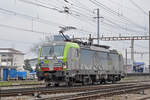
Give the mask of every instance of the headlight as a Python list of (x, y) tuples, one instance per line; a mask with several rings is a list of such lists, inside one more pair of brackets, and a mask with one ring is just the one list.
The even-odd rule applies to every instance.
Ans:
[(65, 66), (64, 64), (63, 68), (67, 68), (66, 64)]

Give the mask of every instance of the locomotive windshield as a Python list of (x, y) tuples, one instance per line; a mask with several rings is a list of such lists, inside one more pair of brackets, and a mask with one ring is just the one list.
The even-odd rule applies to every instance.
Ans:
[(62, 45), (57, 45), (55, 46), (43, 46), (41, 52), (41, 56), (50, 56), (50, 57), (54, 56), (58, 57), (63, 56), (64, 46)]

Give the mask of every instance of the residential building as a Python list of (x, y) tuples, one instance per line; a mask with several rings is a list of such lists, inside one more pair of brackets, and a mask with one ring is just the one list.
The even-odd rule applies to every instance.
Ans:
[(4, 75), (3, 70), (4, 69), (8, 69), (9, 71), (10, 68), (14, 68), (15, 69), (22, 66), (24, 63), (24, 53), (22, 53), (22, 52), (12, 48), (0, 48), (0, 76), (1, 80)]

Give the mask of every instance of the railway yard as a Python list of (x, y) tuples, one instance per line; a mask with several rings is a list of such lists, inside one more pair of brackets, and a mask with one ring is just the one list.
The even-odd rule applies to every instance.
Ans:
[(134, 76), (135, 77), (131, 77), (123, 79), (121, 82), (113, 83), (115, 84), (110, 83), (97, 85), (75, 86), (69, 87), (65, 86), (55, 87), (45, 87), (45, 85), (43, 84), (23, 85), (19, 85), (5, 86), (1, 87), (1, 93), (0, 91), (1, 100), (44, 100), (149, 100), (150, 98), (150, 82), (149, 77), (141, 76), (141, 78)]
[(150, 100), (150, 0), (0, 0), (0, 100)]

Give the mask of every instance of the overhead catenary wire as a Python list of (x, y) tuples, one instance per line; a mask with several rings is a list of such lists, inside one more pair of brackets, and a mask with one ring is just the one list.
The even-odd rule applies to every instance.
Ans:
[[(7, 14), (11, 15), (10, 14), (15, 16), (19, 16), (27, 19), (33, 21), (31, 20), (36, 21), (44, 24), (48, 24), (52, 26), (54, 25), (57, 26), (64, 26), (66, 25), (56, 23), (49, 20), (44, 19), (37, 17), (35, 17), (28, 15), (20, 13), (10, 10), (2, 8), (0, 8), (0, 11), (4, 11), (5, 12), (0, 12), (1, 13)], [(7, 12), (8, 13), (6, 13), (6, 12)]]
[[(109, 22), (109, 23), (103, 22), (103, 24), (105, 24), (111, 27), (115, 27), (116, 28), (116, 25), (118, 28), (123, 29), (125, 30), (128, 29), (128, 31), (131, 31), (131, 32), (138, 32), (138, 33), (140, 32), (143, 33), (142, 31), (138, 31), (131, 28), (126, 28), (110, 20), (108, 18), (105, 18), (106, 21)], [(91, 18), (93, 17), (90, 17), (90, 16), (82, 16), (82, 17), (85, 17), (90, 20), (93, 21)], [(111, 24), (114, 24), (114, 25), (111, 25)], [(77, 14), (78, 12), (76, 11)], [(109, 23), (111, 23), (110, 25)], [(80, 14), (80, 13), (79, 13)], [(83, 15), (83, 14), (82, 14)], [(80, 16), (79, 16), (80, 17)], [(89, 17), (89, 18), (88, 17)], [(115, 26), (114, 26), (115, 25)]]
[[(128, 31), (137, 32), (139, 33), (140, 32), (144, 33), (141, 31), (137, 31), (133, 29), (129, 29), (124, 27), (116, 23), (111, 21), (107, 18), (107, 21), (112, 23), (115, 25), (116, 25), (120, 28), (126, 30), (127, 29)], [(86, 17), (86, 19), (90, 19), (88, 17), (90, 16), (86, 16), (90, 14), (83, 14), (82, 12), (80, 13), (79, 11), (73, 10), (69, 10), (72, 11), (78, 14), (79, 16), (80, 14), (79, 18), (82, 14), (83, 17)], [(71, 5), (74, 5), (72, 2)], [(67, 3), (69, 2), (68, 0)], [(128, 23), (123, 23), (126, 24)], [(71, 14), (72, 14), (72, 13), (71, 12)], [(93, 13), (92, 12), (92, 14), (93, 14)], [(109, 20), (110, 21), (108, 21), (108, 20)], [(125, 25), (124, 24), (124, 26), (125, 26)]]
[(2, 24), (0, 24), (0, 27), (8, 28), (22, 31), (30, 32), (38, 34), (42, 34), (43, 36), (43, 32), (45, 34), (51, 34), (51, 33), (39, 31), (34, 30), (30, 29), (21, 28), (13, 26)]
[[(19, 0), (21, 1), (35, 5), (47, 8), (52, 10), (56, 10), (56, 8), (52, 8), (39, 4), (25, 0)], [(108, 9), (112, 12), (116, 13), (116, 12), (111, 10), (111, 9), (107, 7), (107, 9)], [(61, 11), (57, 9), (58, 13), (59, 12)], [(95, 2), (96, 1), (97, 4), (97, 1), (96, 0), (95, 0), (94, 0)], [(101, 5), (104, 6), (105, 8), (105, 5)], [(89, 1), (93, 1), (91, 0)], [(98, 3), (99, 3), (100, 2), (98, 2)], [(130, 22), (131, 22), (131, 21), (130, 20)]]
[[(49, 9), (49, 8), (51, 8), (47, 6), (43, 6), (42, 4), (35, 3), (33, 2), (29, 2), (25, 0), (19, 0), (29, 4), (36, 5)], [(58, 13), (59, 12), (62, 11), (57, 9)], [(52, 9), (50, 9), (50, 10), (54, 10)], [(73, 15), (73, 17), (74, 17), (74, 16)]]
[[(33, 4), (33, 5), (39, 5), (39, 4), (36, 3), (26, 2), (30, 4)], [(40, 4), (40, 6), (45, 8), (49, 8), (49, 6), (42, 6), (42, 4)], [(109, 26), (114, 27), (113, 25), (110, 25), (110, 24), (106, 24), (109, 25)], [(134, 30), (131, 29), (128, 29), (128, 31), (131, 30), (133, 32)], [(126, 29), (126, 28), (122, 28), (122, 29)], [(23, 1), (26, 1), (26, 0), (23, 0)], [(69, 14), (72, 15), (72, 13)], [(60, 11), (58, 11), (59, 13)], [(69, 13), (67, 13), (68, 15)], [(135, 32), (137, 32), (136, 30)], [(119, 26), (122, 27), (122, 26)], [(21, 0), (22, 1), (22, 0)], [(77, 12), (76, 12), (77, 13)], [(80, 15), (80, 14), (79, 14)], [(73, 16), (74, 17), (74, 16)], [(86, 18), (87, 19), (87, 18)]]
[[(119, 13), (115, 11), (103, 4), (96, 0), (89, 0), (90, 2), (102, 8), (108, 13), (110, 13), (118, 16), (119, 14)], [(129, 22), (137, 27), (142, 29), (145, 30), (145, 27), (138, 24), (132, 21), (128, 18), (122, 15), (118, 17), (122, 18), (124, 20)], [(146, 30), (147, 30), (147, 29), (146, 28)]]
[[(108, 25), (111, 26), (113, 25)], [(86, 17), (88, 17), (87, 15)], [(77, 11), (77, 13), (78, 13), (78, 12)], [(85, 17), (85, 16), (84, 15), (84, 17)], [(33, 18), (32, 17), (32, 19), (33, 19)], [(46, 21), (45, 20), (45, 22), (46, 22)], [(124, 29), (124, 28), (123, 27), (123, 29)]]
[[(24, 2), (29, 4), (32, 4), (32, 5), (40, 5), (40, 7), (48, 8), (53, 5), (50, 5), (50, 3), (45, 3), (38, 0), (37, 0), (38, 1), (33, 3), (33, 2)], [(67, 14), (73, 15), (72, 17), (76, 18), (74, 16), (80, 16), (80, 14), (82, 14), (82, 13), (79, 13), (77, 14), (77, 13), (69, 13), (69, 12), (67, 13), (67, 12), (64, 12), (64, 9), (58, 9), (56, 11), (60, 13), (66, 13)], [(88, 21), (88, 19), (83, 19)], [(23, 0), (23, 2), (27, 0)], [(53, 6), (55, 8), (56, 7), (57, 8), (56, 6)], [(44, 6), (42, 4), (45, 4)], [(50, 9), (50, 10), (53, 10), (53, 9)], [(71, 10), (72, 12), (73, 10)], [(83, 16), (85, 16), (84, 14)], [(39, 3), (36, 3), (39, 2)], [(41, 4), (38, 4), (41, 3)], [(76, 11), (73, 11), (76, 12)], [(22, 1), (22, 0), (21, 0)], [(46, 5), (47, 5), (47, 6)], [(87, 17), (87, 16), (86, 16)], [(90, 24), (91, 24), (91, 23)]]
[[(63, 10), (62, 9), (58, 9), (54, 7), (52, 8), (48, 6), (40, 4), (36, 2), (33, 2), (25, 0), (19, 0), (19, 1), (29, 4), (34, 5), (45, 8), (50, 10), (54, 10), (60, 13), (63, 13)], [(77, 30), (80, 30), (80, 28), (77, 28)], [(82, 29), (81, 29), (82, 31), (84, 30)], [(75, 13), (74, 15), (76, 16)], [(64, 26), (66, 25), (61, 25)], [(42, 2), (41, 1), (41, 3), (42, 3)]]
[(8, 39), (0, 38), (0, 41), (5, 41), (14, 42), (20, 44), (37, 44), (34, 42), (30, 42), (24, 41), (12, 40)]
[[(75, 2), (73, 2), (74, 0), (70, 0), (66, 2), (71, 4), (71, 5), (77, 6), (73, 4), (73, 3), (75, 3)], [(128, 24), (128, 23), (123, 22), (123, 21), (119, 22), (119, 20), (118, 19), (115, 21), (114, 22), (119, 22), (119, 25), (120, 23), (123, 23), (123, 24)], [(82, 3), (77, 0), (75, 1), (78, 2), (78, 4), (80, 4), (81, 5)], [(90, 8), (89, 11), (91, 14), (95, 14), (94, 13), (90, 11)], [(70, 1), (72, 1), (73, 3), (70, 3)], [(85, 15), (89, 15), (89, 13), (86, 14)], [(114, 18), (112, 20), (116, 20)], [(76, 10), (79, 10), (79, 9), (76, 9)], [(87, 12), (88, 10), (86, 9)], [(108, 19), (110, 19), (110, 17)], [(132, 28), (131, 30), (133, 30)], [(82, 14), (83, 12), (81, 13)], [(106, 18), (106, 16), (105, 17)], [(120, 17), (118, 16), (118, 17)], [(66, 0), (65, 0), (66, 1)], [(84, 5), (85, 6), (85, 5)], [(87, 7), (88, 8), (88, 7)], [(85, 12), (84, 13), (85, 13)], [(117, 12), (116, 12), (117, 13)]]
[[(19, 16), (19, 17), (27, 19), (27, 20), (36, 21), (40, 23), (46, 24), (51, 26), (55, 26), (54, 25), (58, 27), (60, 26), (65, 27), (66, 27), (66, 25), (54, 22), (53, 22), (49, 20), (44, 19), (37, 17), (35, 17), (24, 14), (9, 10), (8, 9), (0, 8), (0, 11), (4, 11), (5, 12), (0, 12), (0, 13), (9, 14), (10, 16), (10, 14), (15, 16)], [(30, 31), (31, 33), (31, 31), (35, 32), (42, 33), (42, 32), (34, 31), (32, 29), (30, 30), (26, 29), (28, 30), (24, 29), (23, 30), (23, 31), (27, 30), (25, 31)], [(91, 32), (83, 29), (77, 28), (77, 30), (87, 32)], [(44, 32), (45, 33), (47, 34), (47, 32)]]
[(132, 0), (129, 0), (134, 6), (138, 8), (141, 12), (147, 16), (148, 16), (148, 13), (144, 11), (141, 7)]
[(59, 11), (59, 9), (55, 8), (48, 7), (41, 4), (30, 1), (26, 0), (19, 0), (19, 1), (30, 4), (42, 7), (52, 10)]

